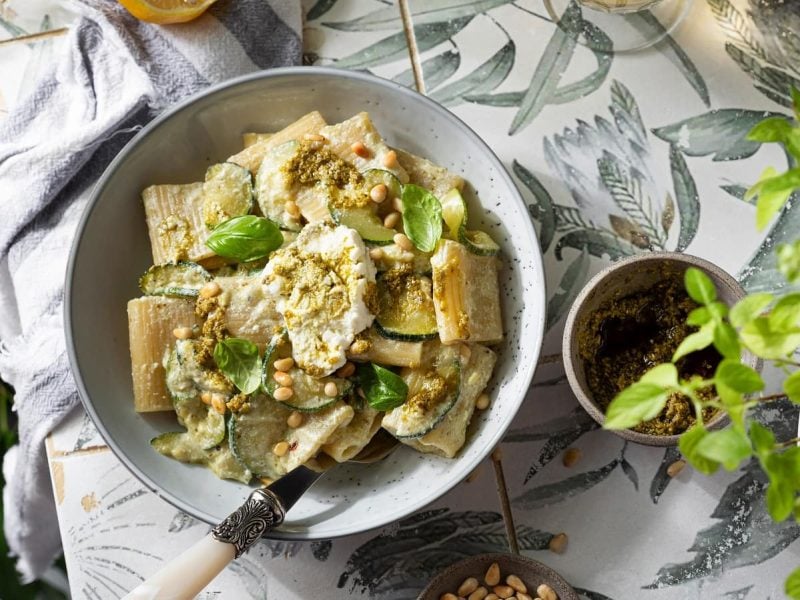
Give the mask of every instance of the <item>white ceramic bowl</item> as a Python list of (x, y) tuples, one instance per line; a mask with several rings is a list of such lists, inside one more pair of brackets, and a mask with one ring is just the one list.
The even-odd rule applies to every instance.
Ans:
[(488, 412), (476, 416), (466, 447), (451, 461), (402, 448), (383, 461), (372, 465), (342, 465), (325, 475), (287, 515), (287, 521), (271, 536), (286, 539), (321, 539), (355, 533), (391, 523), (432, 502), (466, 477), (500, 440), (520, 406), (531, 379), (542, 342), (545, 314), (544, 276), (538, 243), (527, 210), (510, 176), (488, 146), (464, 123), (431, 100), (392, 82), (357, 73), (317, 68), (286, 68), (254, 74), (216, 86), (168, 110), (139, 133), (115, 159), (97, 185), (78, 230), (68, 269), (65, 316), (70, 360), (83, 403), (112, 451), (150, 490), (182, 510), (209, 523), (217, 523), (239, 505), (250, 490), (241, 484), (217, 479), (210, 471), (166, 458), (153, 451), (148, 441), (160, 433), (178, 428), (173, 414), (138, 415), (133, 411), (126, 313), (126, 301), (139, 295), (137, 279), (152, 261), (140, 193), (146, 185), (200, 181), (208, 164), (221, 161), (240, 149), (243, 131), (276, 131), (311, 110), (319, 110), (329, 123), (343, 120), (360, 111), (368, 111), (389, 143), (428, 158), (466, 177), (473, 190), (468, 194), (474, 224), (488, 231), (502, 246), (505, 266), (501, 279), (506, 336), (492, 385), (494, 402)]

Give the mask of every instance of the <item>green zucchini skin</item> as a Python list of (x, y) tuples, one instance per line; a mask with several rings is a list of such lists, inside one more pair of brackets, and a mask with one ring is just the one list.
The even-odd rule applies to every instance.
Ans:
[(143, 294), (151, 296), (155, 295), (188, 298), (196, 298), (199, 294), (199, 290), (212, 279), (212, 275), (199, 264), (188, 261), (180, 261), (178, 262), (151, 266), (139, 279), (139, 287)]
[(366, 243), (375, 246), (385, 246), (393, 243), (397, 231), (384, 226), (377, 215), (373, 211), (370, 206), (354, 208), (340, 209), (330, 207), (331, 215), (335, 223), (343, 225), (355, 230)]
[(229, 162), (223, 162), (209, 167), (206, 172), (203, 187), (203, 216), (206, 226), (211, 230), (221, 223), (235, 217), (249, 214), (253, 210), (255, 202), (253, 177), (249, 170), (237, 164)]

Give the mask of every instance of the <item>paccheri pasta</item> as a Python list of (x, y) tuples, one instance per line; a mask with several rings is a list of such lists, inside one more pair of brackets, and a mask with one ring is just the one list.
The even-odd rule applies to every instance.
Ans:
[(385, 143), (366, 112), (331, 126), (315, 111), (277, 133), (244, 133), (244, 150), (209, 168), (203, 182), (148, 187), (142, 193), (154, 264), (139, 280), (144, 296), (129, 301), (128, 310), (135, 409), (140, 412), (174, 411), (182, 430), (160, 435), (150, 443), (158, 452), (181, 461), (206, 465), (221, 477), (248, 482), (253, 478), (276, 479), (302, 463), (314, 466), (346, 461), (357, 455), (381, 428), (416, 450), (453, 458), (462, 447), (476, 406), (487, 407), (485, 390), (497, 358), (490, 346), (503, 338), (498, 284), (499, 248), (487, 233), (468, 229), (467, 207), (461, 195), (464, 181), (444, 168)]

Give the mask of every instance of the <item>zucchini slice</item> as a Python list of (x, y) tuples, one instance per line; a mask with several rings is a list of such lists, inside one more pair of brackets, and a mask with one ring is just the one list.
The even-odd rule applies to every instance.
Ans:
[(393, 243), (393, 239), (397, 232), (396, 230), (385, 227), (379, 218), (373, 211), (371, 207), (357, 207), (345, 209), (337, 209), (330, 206), (330, 211), (335, 223), (347, 226), (356, 231), (362, 238), (367, 243), (381, 246)]
[(381, 425), (398, 439), (412, 439), (421, 437), (435, 428), (455, 405), (459, 398), (461, 386), (461, 362), (458, 346), (443, 346), (437, 343), (428, 348), (428, 355), (423, 358), (423, 366), (415, 369), (402, 369), (401, 376), (408, 386), (408, 400), (402, 405), (386, 413)]
[(363, 172), (363, 176), (368, 190), (371, 190), (375, 185), (384, 184), (387, 188), (387, 201), (396, 197), (400, 197), (402, 189), (401, 183), (395, 174), (387, 170), (375, 168)]
[(139, 279), (139, 287), (143, 294), (151, 296), (156, 295), (189, 298), (193, 298), (198, 296), (200, 288), (212, 279), (212, 275), (197, 263), (185, 261), (174, 263), (169, 263), (151, 266)]
[[(289, 408), (303, 412), (315, 412), (323, 409), (346, 397), (351, 390), (352, 384), (349, 380), (330, 376), (317, 379), (312, 377), (295, 365), (287, 372), (292, 379), (293, 395), (287, 400), (278, 402)], [(291, 344), (285, 334), (283, 335), (275, 337), (265, 352), (262, 367), (262, 387), (271, 397), (279, 386), (274, 378), (275, 372), (274, 361), (292, 356)], [(338, 391), (337, 396), (327, 396), (323, 390), (330, 381), (336, 384)]]
[(385, 337), (403, 341), (421, 341), (435, 338), (438, 334), (432, 291), (432, 282), (428, 277), (414, 273), (410, 265), (383, 272), (377, 279), (378, 312), (375, 322), (377, 331)]
[(198, 396), (190, 399), (177, 400), (174, 404), (179, 423), (187, 429), (187, 434), (203, 449), (213, 448), (224, 441), (226, 432), (225, 417), (210, 406), (203, 403)]
[(181, 462), (205, 465), (220, 478), (236, 480), (246, 484), (252, 479), (252, 474), (233, 454), (227, 443), (211, 449), (205, 449), (199, 446), (193, 438), (185, 432), (168, 432), (153, 438), (150, 443), (153, 448), (161, 454)]
[(458, 190), (454, 188), (440, 199), (442, 210), (442, 216), (449, 230), (448, 237), (463, 244), (473, 254), (484, 256), (492, 256), (497, 254), (500, 248), (487, 233), (477, 230), (468, 230), (466, 226), (468, 218), (468, 211), (466, 203)]
[(203, 217), (206, 225), (210, 230), (223, 222), (235, 217), (249, 214), (253, 210), (254, 202), (253, 179), (250, 171), (234, 163), (226, 162), (210, 166), (206, 172), (203, 187)]

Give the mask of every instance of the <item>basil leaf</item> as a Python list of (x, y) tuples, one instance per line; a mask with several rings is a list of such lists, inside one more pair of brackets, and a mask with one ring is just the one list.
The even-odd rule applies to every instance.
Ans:
[[(623, 390), (612, 400), (606, 411), (605, 429), (615, 430), (624, 429), (637, 425), (642, 422), (652, 419), (662, 411), (666, 403), (669, 393), (663, 385), (640, 381)], [(656, 378), (660, 379), (665, 374), (660, 372)]]
[(688, 295), (696, 302), (702, 305), (706, 305), (712, 302), (716, 299), (716, 289), (711, 279), (702, 271), (694, 267), (689, 267), (686, 271), (684, 277), (685, 285)]
[(251, 394), (260, 387), (261, 363), (257, 346), (250, 341), (238, 338), (228, 338), (218, 342), (214, 348), (213, 357), (220, 371), (230, 379), (242, 393)]
[(715, 382), (721, 383), (740, 393), (753, 393), (764, 389), (764, 382), (758, 372), (750, 367), (739, 362), (739, 361), (726, 358), (718, 364), (715, 374)]
[(432, 252), (442, 234), (442, 210), (440, 202), (431, 192), (417, 185), (407, 184), (402, 189), (403, 223), (405, 233), (416, 247), (423, 252)]
[(407, 400), (408, 386), (400, 377), (393, 372), (376, 364), (370, 363), (360, 366), (358, 375), (359, 383), (364, 392), (367, 401), (372, 408), (382, 411), (388, 411), (401, 405)]
[(745, 432), (732, 427), (716, 431), (709, 431), (697, 444), (695, 450), (701, 456), (711, 461), (722, 464), (726, 470), (732, 471), (736, 469), (741, 461), (752, 456), (753, 452)]
[(706, 458), (697, 451), (697, 447), (709, 432), (701, 423), (697, 423), (680, 436), (679, 442), (679, 448), (684, 457), (688, 460), (693, 467), (702, 473), (708, 475), (712, 474), (717, 471), (720, 462)]
[(223, 257), (245, 262), (261, 258), (280, 247), (283, 243), (283, 237), (277, 225), (268, 219), (251, 215), (247, 215), (230, 219), (217, 226), (206, 241), (206, 245), (218, 255)]

